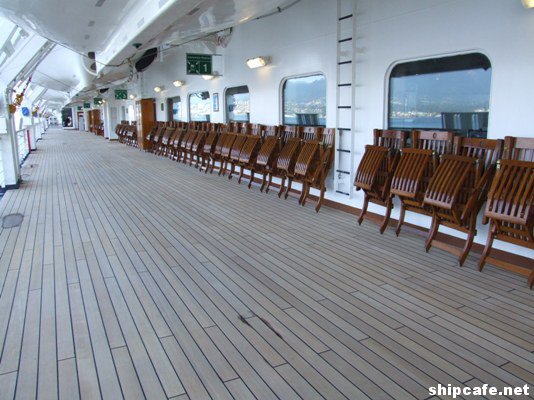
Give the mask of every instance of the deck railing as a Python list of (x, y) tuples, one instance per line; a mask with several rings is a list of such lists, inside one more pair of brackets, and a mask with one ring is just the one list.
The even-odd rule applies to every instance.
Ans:
[(29, 135), (28, 131), (30, 130), (26, 128), (17, 131), (17, 141), (19, 160), (20, 165), (23, 165), (22, 164), (30, 152)]

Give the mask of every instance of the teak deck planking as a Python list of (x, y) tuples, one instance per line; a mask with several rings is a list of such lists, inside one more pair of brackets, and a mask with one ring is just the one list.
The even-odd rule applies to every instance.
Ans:
[(469, 257), (463, 269), (458, 267), (454, 256), (436, 248), (426, 255), (422, 239), (407, 232), (395, 240), (392, 228), (381, 237), (372, 224), (358, 227), (353, 216), (325, 207), (319, 215), (310, 207), (296, 207), (296, 198), (281, 203), (274, 193), (266, 194), (172, 161), (84, 133), (50, 130), (24, 165), (25, 182), (20, 190), (9, 191), (0, 202), (0, 217), (17, 211), (25, 215), (21, 227), (0, 230), (0, 385), (3, 398), (120, 398), (231, 399), (354, 398), (427, 399), (429, 385), (446, 384), (468, 385), (481, 383), (518, 386), (532, 382), (534, 366), (534, 300), (521, 277), (488, 265), (483, 274), (476, 271), (476, 257)]

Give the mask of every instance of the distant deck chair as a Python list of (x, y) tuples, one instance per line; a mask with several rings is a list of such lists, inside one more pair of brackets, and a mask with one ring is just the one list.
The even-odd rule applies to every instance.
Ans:
[(181, 142), (187, 133), (187, 129), (183, 127), (183, 124), (182, 127), (180, 127), (176, 130), (172, 141), (170, 158), (174, 160), (178, 160), (181, 155)]
[(155, 154), (160, 155), (164, 154), (164, 152), (166, 152), (168, 144), (172, 134), (173, 134), (175, 129), (172, 127), (166, 127), (164, 130), (160, 140), (158, 148), (155, 150)]
[(224, 157), (224, 166), (222, 174), (224, 176), (226, 172), (228, 164), (230, 164), (229, 175), (228, 179), (231, 179), (235, 171), (235, 168), (239, 161), (240, 154), (243, 147), (249, 135), (243, 133), (239, 133), (236, 137), (233, 144), (229, 154)]
[[(476, 218), (486, 197), (497, 160), (502, 156), (502, 140), (456, 137), (455, 139), (453, 155), (444, 155), (429, 184), (424, 197), (424, 203), (432, 208), (432, 224), (428, 234), (425, 246), (427, 251), (434, 245), (458, 256), (459, 266), (463, 264), (471, 248), (476, 232)], [(460, 248), (437, 240), (436, 236), (441, 225), (455, 229), (467, 234), (464, 245)]]
[(219, 159), (220, 159), (219, 176), (226, 173), (227, 164), (235, 141), (240, 134), (236, 132), (229, 132), (224, 135), (224, 140), (221, 145)]
[(279, 132), (283, 142), (283, 145), (281, 149), (276, 162), (276, 166), (269, 175), (269, 179), (266, 190), (266, 193), (268, 193), (272, 180), (273, 176), (278, 176), (281, 180), (280, 188), (278, 193), (278, 197), (281, 197), (285, 189), (285, 184), (287, 176), (293, 173), (295, 163), (300, 148), (302, 132), (304, 128), (301, 126), (286, 126), (288, 125), (279, 127)]
[[(317, 147), (317, 151), (319, 148), (319, 141), (321, 136), (324, 129), (323, 127), (311, 126), (302, 127), (300, 134), (301, 141), (295, 161), (295, 165), (302, 152), (306, 152), (309, 156), (303, 155), (303, 160), (301, 160), (301, 167), (303, 166), (302, 161), (311, 155), (310, 151), (310, 146)], [(292, 187), (292, 183), (295, 177), (295, 172), (294, 167), (293, 169), (286, 171), (285, 175), (287, 179), (287, 189), (285, 192), (284, 198), (287, 199)], [(300, 205), (302, 199), (298, 201)], [(308, 146), (304, 145), (308, 142)]]
[(254, 174), (257, 172), (262, 174), (262, 184), (259, 191), (263, 191), (267, 182), (267, 176), (274, 170), (276, 163), (282, 144), (282, 140), (278, 133), (278, 126), (267, 126), (264, 131), (263, 136), (263, 141), (257, 155), (255, 162), (251, 168), (251, 180), (248, 185), (249, 189), (254, 179)]
[(240, 167), (240, 174), (238, 179), (238, 183), (242, 183), (241, 182), (245, 169), (251, 170), (251, 175), (249, 181), (249, 189), (253, 181), (252, 171), (259, 149), (260, 149), (264, 125), (252, 124), (250, 131), (251, 132), (247, 137), (243, 145), (238, 159), (236, 165)]
[(446, 154), (451, 154), (453, 149), (454, 132), (435, 131), (412, 131), (412, 148), (401, 149), (401, 154), (399, 163), (393, 175), (390, 192), (392, 196), (395, 195), (400, 199), (401, 205), (400, 214), (396, 230), (396, 235), (398, 236), (404, 223), (406, 210), (430, 216), (432, 215), (432, 209), (424, 204), (424, 195), (431, 179), (439, 163), (439, 156)]
[(212, 126), (213, 130), (207, 133), (207, 134), (201, 153), (201, 164), (198, 170), (202, 171), (205, 167), (205, 173), (207, 173), (210, 167), (210, 163), (212, 162), (212, 155), (215, 149), (216, 144), (220, 134), (218, 131), (218, 127)]
[(505, 146), (504, 157), (498, 164), (496, 173), (489, 191), (484, 215), (484, 219), (489, 219), (490, 223), (486, 244), (477, 267), (481, 272), (487, 262), (502, 268), (524, 275), (528, 277), (528, 285), (532, 289), (534, 282), (534, 263), (532, 259), (530, 265), (518, 265), (511, 262), (490, 256), (494, 239), (533, 249), (534, 247), (534, 138), (525, 138), (505, 137)]
[[(185, 165), (189, 160), (189, 164), (191, 165), (192, 157), (193, 157), (192, 150), (193, 145), (195, 141), (195, 140), (201, 131), (197, 129), (193, 130), (190, 130), (188, 135), (183, 142), (183, 154), (182, 161)], [(196, 126), (200, 126), (202, 125), (198, 122)]]
[(193, 157), (195, 160), (195, 168), (198, 168), (199, 164), (199, 160), (204, 147), (205, 139), (206, 141), (207, 132), (203, 131), (199, 131), (194, 140), (191, 146), (190, 153), (190, 158), (189, 165), (191, 166), (193, 161)]
[(295, 165), (294, 176), (294, 180), (302, 183), (302, 189), (299, 204), (304, 206), (309, 195), (310, 188), (317, 188), (320, 192), (318, 202), (314, 210), (318, 213), (322, 206), (326, 189), (326, 178), (332, 165), (334, 158), (334, 149), (335, 129), (331, 128), (327, 128), (322, 130), (320, 137), (320, 141), (310, 140), (303, 143), (302, 148)]
[(363, 190), (364, 194), (364, 203), (358, 221), (361, 226), (367, 212), (369, 202), (371, 202), (385, 207), (386, 211), (380, 226), (380, 234), (384, 232), (388, 224), (393, 205), (390, 190), (391, 181), (400, 157), (400, 150), (406, 147), (407, 141), (409, 137), (409, 132), (400, 130), (384, 130), (374, 129), (374, 144), (365, 146), (365, 152), (359, 165), (357, 170), (354, 184), (358, 190)]

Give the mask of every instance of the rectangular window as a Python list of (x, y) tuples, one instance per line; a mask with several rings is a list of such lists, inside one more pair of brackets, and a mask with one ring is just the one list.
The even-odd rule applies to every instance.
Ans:
[(209, 92), (204, 91), (190, 94), (188, 99), (189, 101), (189, 116), (190, 121), (210, 122), (211, 104)]
[(228, 122), (250, 122), (250, 96), (248, 86), (240, 86), (227, 89), (225, 93), (226, 117)]
[(388, 125), (390, 129), (430, 129), (455, 131), (460, 135), (472, 137), (487, 137), (491, 75), (491, 64), (487, 57), (479, 53), (469, 54), (410, 62), (399, 64), (394, 67), (391, 73), (389, 83)]
[(181, 100), (180, 96), (176, 96), (178, 97), (167, 98), (168, 120), (170, 121), (181, 121), (182, 112), (181, 107)]
[(283, 85), (283, 125), (289, 125), (314, 126), (326, 126), (326, 80), (323, 74), (314, 75), (287, 79)]

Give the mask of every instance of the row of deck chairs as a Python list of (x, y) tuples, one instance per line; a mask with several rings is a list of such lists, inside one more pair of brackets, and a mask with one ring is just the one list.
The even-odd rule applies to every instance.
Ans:
[(118, 139), (120, 143), (124, 143), (134, 147), (138, 147), (137, 128), (135, 122), (131, 124), (127, 121), (123, 121), (115, 127), (115, 132), (119, 139)]
[(293, 182), (301, 182), (302, 188), (299, 203), (304, 206), (312, 188), (318, 189), (320, 193), (316, 211), (320, 210), (324, 200), (326, 178), (333, 162), (335, 130), (330, 128), (293, 126), (268, 126), (259, 124), (241, 123), (217, 124), (211, 123), (157, 122), (147, 138), (149, 144), (148, 151), (194, 166), (201, 171), (213, 173), (214, 169), (218, 167), (218, 174), (224, 176), (228, 174), (229, 180), (238, 173), (238, 182), (241, 183), (245, 170), (250, 170), (249, 189), (257, 173), (262, 175), (261, 191), (269, 191), (274, 177), (281, 178), (281, 183), (278, 196), (287, 198)]
[[(364, 191), (364, 203), (358, 221), (360, 225), (366, 216), (369, 201), (387, 207), (380, 228), (382, 234), (388, 225), (394, 196), (399, 197), (401, 204), (400, 215), (395, 234), (400, 235), (406, 210), (431, 216), (432, 222), (425, 244), (426, 252), (434, 245), (458, 255), (459, 265), (463, 264), (472, 246), (476, 231), (477, 216), (486, 200), (483, 223), (491, 222), (486, 245), (478, 264), (479, 270), (483, 269), (486, 262), (526, 275), (531, 289), (534, 283), (534, 265), (524, 267), (490, 256), (495, 238), (534, 250), (534, 138), (521, 138), (507, 137), (503, 140), (456, 137), (453, 132), (431, 131), (374, 130), (374, 145), (368, 145), (358, 168), (354, 185)], [(468, 234), (463, 247), (459, 248), (438, 240), (437, 233), (442, 225)]]

